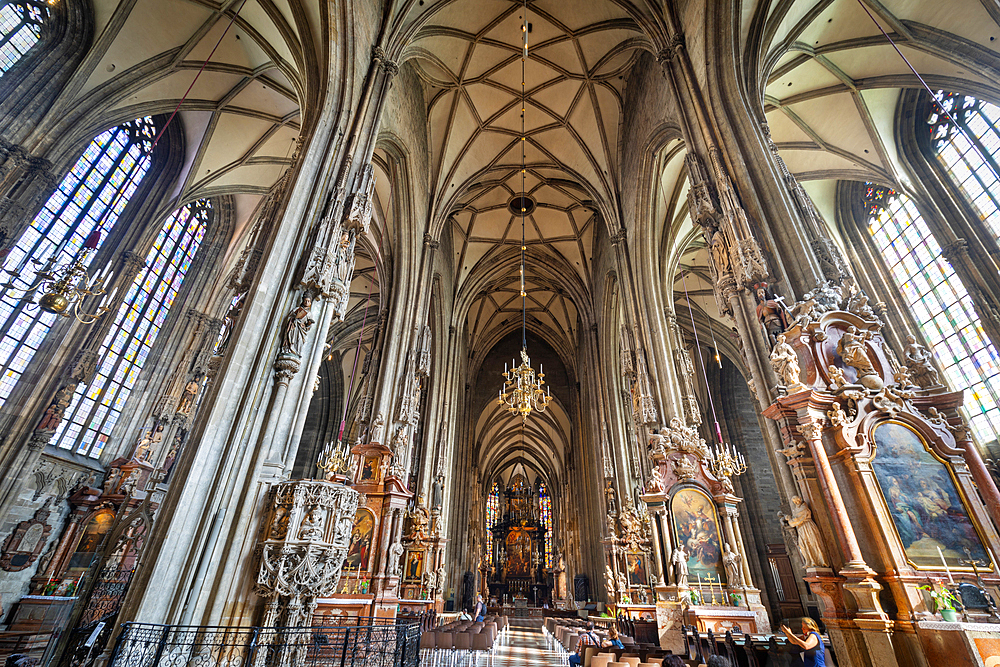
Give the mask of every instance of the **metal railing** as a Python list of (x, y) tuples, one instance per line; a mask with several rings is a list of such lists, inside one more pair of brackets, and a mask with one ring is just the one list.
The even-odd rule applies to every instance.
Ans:
[(417, 667), (419, 651), (420, 628), (418, 623), (397, 621), (393, 619), (347, 618), (342, 626), (303, 628), (181, 626), (140, 623), (125, 623), (116, 643), (109, 667), (328, 667)]

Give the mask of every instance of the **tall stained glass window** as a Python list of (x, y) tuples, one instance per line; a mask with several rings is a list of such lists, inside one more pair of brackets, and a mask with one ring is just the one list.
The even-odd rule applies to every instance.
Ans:
[(118, 310), (116, 318), (100, 349), (98, 371), (89, 386), (80, 385), (52, 442), (61, 448), (96, 457), (100, 455), (111, 434), (202, 241), (213, 209), (209, 200), (200, 200), (180, 208), (168, 217), (146, 258), (144, 267), (139, 273)]
[(487, 542), (492, 550), (493, 538), (492, 527), (500, 519), (500, 488), (498, 483), (494, 482), (487, 499), (486, 508), (486, 522)]
[(972, 97), (939, 92), (936, 104), (928, 119), (933, 147), (951, 179), (966, 197), (994, 237), (1000, 239), (1000, 168), (997, 163), (1000, 158), (1000, 108)]
[[(19, 239), (4, 261), (3, 268), (17, 277), (0, 287), (0, 358), (0, 407), (8, 399), (15, 385), (58, 316), (41, 311), (30, 298), (25, 298), (25, 291), (35, 280), (40, 261), (56, 257), (58, 264), (68, 263), (81, 249), (86, 239), (102, 220), (102, 244), (150, 167), (149, 152), (157, 130), (150, 117), (129, 122), (103, 132), (93, 140)], [(96, 253), (91, 253), (85, 261), (90, 262)]]
[(981, 443), (990, 443), (1000, 431), (1000, 356), (984, 332), (967, 291), (952, 267), (943, 257), (940, 247), (914, 205), (906, 196), (868, 183), (866, 195), (868, 229), (920, 328), (921, 332), (934, 351), (952, 388), (965, 390), (965, 405), (973, 432)]
[(40, 39), (43, 23), (49, 15), (45, 2), (38, 0), (22, 0), (18, 1), (9, 1), (0, 6), (0, 78), (10, 70)]
[(545, 484), (541, 482), (539, 489), (540, 520), (545, 530), (545, 567), (550, 568), (554, 567), (553, 548), (552, 544), (553, 538), (552, 505), (550, 497)]

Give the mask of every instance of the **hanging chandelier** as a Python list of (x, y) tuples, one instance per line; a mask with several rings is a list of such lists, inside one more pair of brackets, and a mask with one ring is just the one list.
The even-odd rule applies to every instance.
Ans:
[(531, 364), (526, 345), (526, 299), (525, 266), (526, 247), (525, 240), (525, 219), (530, 201), (526, 195), (525, 178), (526, 174), (525, 157), (526, 134), (525, 129), (526, 98), (525, 85), (525, 65), (528, 54), (527, 32), (528, 34), (527, 7), (525, 2), (521, 29), (523, 34), (521, 98), (521, 183), (520, 196), (513, 200), (520, 213), (522, 230), (520, 249), (520, 294), (522, 301), (522, 349), (520, 353), (521, 362), (518, 366), (515, 359), (509, 372), (506, 365), (503, 374), (505, 382), (498, 395), (498, 404), (506, 407), (511, 414), (520, 415), (523, 422), (532, 411), (543, 412), (551, 400), (551, 394), (542, 388), (544, 384), (544, 374), (541, 364), (537, 376)]
[(57, 259), (66, 244), (65, 240), (45, 262), (32, 259), (32, 263), (41, 265), (30, 285), (19, 288), (14, 281), (23, 278), (25, 261), (16, 270), (4, 270), (12, 278), (0, 288), (24, 293), (24, 299), (40, 290), (41, 294), (36, 303), (41, 310), (64, 317), (74, 316), (81, 324), (92, 324), (110, 309), (101, 302), (94, 313), (82, 312), (82, 304), (87, 297), (106, 295), (105, 284), (110, 278), (110, 274), (92, 279), (88, 271), (87, 256), (97, 248), (100, 240), (100, 230), (94, 230), (88, 237), (78, 253), (66, 264), (56, 264)]

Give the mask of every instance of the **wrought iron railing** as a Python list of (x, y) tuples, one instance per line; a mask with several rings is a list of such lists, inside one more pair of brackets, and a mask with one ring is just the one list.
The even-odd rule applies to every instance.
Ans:
[(178, 626), (139, 623), (125, 623), (115, 646), (109, 667), (315, 667), (417, 667), (421, 626), (415, 622), (398, 622), (394, 619), (346, 618), (343, 626), (303, 628)]

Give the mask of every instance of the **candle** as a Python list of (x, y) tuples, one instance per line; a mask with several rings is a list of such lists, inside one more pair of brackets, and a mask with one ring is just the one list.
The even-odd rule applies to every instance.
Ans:
[(947, 574), (949, 579), (949, 583), (953, 585), (955, 583), (947, 563), (940, 546), (938, 546), (937, 549), (943, 565)]

